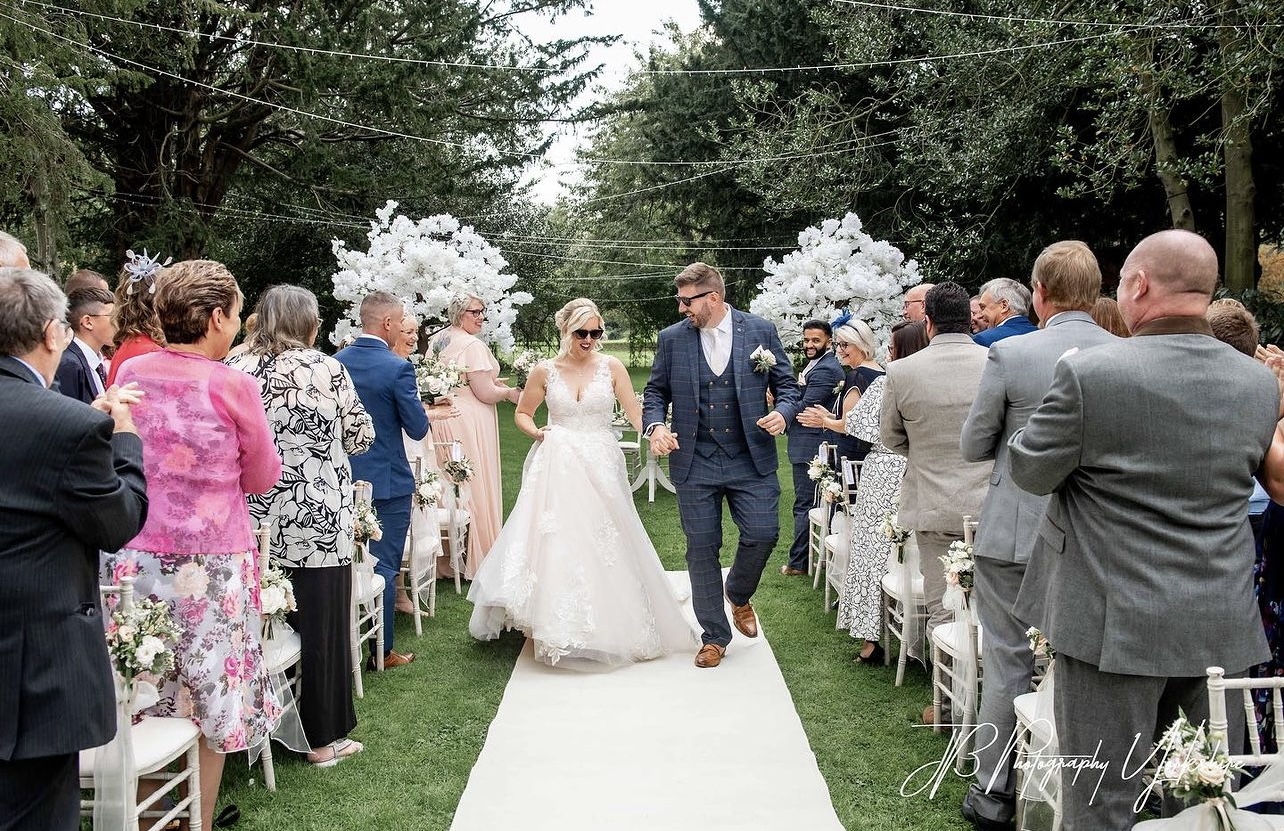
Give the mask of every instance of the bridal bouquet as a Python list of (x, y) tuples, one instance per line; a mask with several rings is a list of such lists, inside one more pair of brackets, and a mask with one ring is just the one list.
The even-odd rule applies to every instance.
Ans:
[(516, 386), (521, 387), (525, 386), (530, 373), (543, 358), (533, 351), (523, 349), (514, 354), (511, 364), (515, 377)]
[(128, 610), (118, 607), (112, 614), (106, 630), (107, 645), (115, 668), (128, 684), (132, 684), (134, 678), (141, 674), (162, 675), (172, 670), (175, 664), (175, 657), (170, 645), (178, 641), (179, 631), (173, 620), (168, 603), (148, 597), (137, 598)]
[(1189, 803), (1224, 799), (1234, 804), (1224, 792), (1234, 775), (1242, 771), (1243, 767), (1231, 761), (1225, 749), (1226, 736), (1219, 732), (1207, 731), (1203, 723), (1197, 726), (1190, 723), (1183, 712), (1179, 710), (1179, 716), (1156, 744), (1156, 754), (1159, 760), (1155, 781), (1173, 794)]
[(284, 623), (286, 613), (298, 610), (292, 583), (283, 570), (272, 563), (261, 577), (260, 593), (261, 614), (267, 617), (264, 633), (267, 640), (271, 640), (274, 626), (277, 621)]
[(413, 356), (411, 360), (414, 365), (417, 385), (420, 397), (423, 401), (431, 403), (464, 385), (467, 369), (453, 362), (441, 361), (439, 349), (435, 349), (430, 355), (420, 356)]
[(947, 584), (960, 587), (963, 591), (970, 591), (973, 585), (975, 563), (972, 544), (956, 540), (950, 544), (946, 554), (939, 557), (944, 566), (944, 573)]
[(442, 495), (442, 484), (440, 474), (434, 470), (423, 470), (416, 479), (413, 500), (416, 508), (427, 508), (437, 505)]

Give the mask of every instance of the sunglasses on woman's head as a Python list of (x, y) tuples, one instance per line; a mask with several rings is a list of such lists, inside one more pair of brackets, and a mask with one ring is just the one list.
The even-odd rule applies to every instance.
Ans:
[(574, 338), (580, 340), (587, 339), (598, 340), (602, 338), (604, 334), (604, 329), (599, 328), (590, 330), (580, 329), (575, 330), (571, 333)]

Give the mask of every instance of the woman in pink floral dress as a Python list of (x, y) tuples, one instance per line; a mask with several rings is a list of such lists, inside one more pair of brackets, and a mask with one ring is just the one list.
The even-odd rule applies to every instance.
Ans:
[(263, 494), (277, 482), (282, 468), (255, 380), (221, 363), (238, 331), (243, 297), (233, 275), (221, 263), (187, 260), (159, 272), (154, 303), (167, 345), (163, 350), (135, 357), (120, 369), (119, 384), (136, 383), (145, 395), (133, 414), (143, 443), (149, 502), (147, 520), (140, 534), (105, 563), (113, 578), (134, 573), (138, 592), (170, 602), (180, 631), (175, 673), (161, 680), (159, 702), (145, 712), (152, 715), (190, 717), (202, 730), (200, 773), (204, 827), (211, 828), (225, 753), (242, 751), (264, 740), (281, 715), (263, 664), (258, 632), (260, 608), (253, 535), (245, 493)]

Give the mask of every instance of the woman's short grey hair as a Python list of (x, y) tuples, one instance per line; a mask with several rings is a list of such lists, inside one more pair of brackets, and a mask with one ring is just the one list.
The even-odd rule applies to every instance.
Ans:
[(450, 325), (455, 326), (459, 326), (465, 310), (475, 300), (485, 305), (485, 300), (473, 294), (462, 294), (454, 297), (449, 304), (447, 311)]
[(3, 267), (0, 271), (0, 355), (21, 356), (32, 352), (43, 340), (46, 325), (50, 320), (64, 321), (67, 313), (67, 299), (55, 281), (46, 274), (27, 268)]
[(255, 329), (246, 341), (250, 351), (255, 354), (276, 355), (291, 349), (310, 348), (319, 325), (319, 306), (315, 295), (305, 288), (289, 285), (277, 285), (269, 288), (261, 297), (255, 310), (257, 317)]
[(1016, 280), (1001, 277), (990, 280), (981, 287), (980, 294), (988, 293), (994, 301), (1006, 301), (1009, 309), (1016, 314), (1023, 315), (1028, 315), (1031, 307), (1032, 298), (1029, 290)]
[(853, 319), (834, 330), (834, 339), (854, 347), (864, 352), (867, 360), (874, 358), (877, 351), (876, 341), (873, 331), (865, 321), (858, 319)]

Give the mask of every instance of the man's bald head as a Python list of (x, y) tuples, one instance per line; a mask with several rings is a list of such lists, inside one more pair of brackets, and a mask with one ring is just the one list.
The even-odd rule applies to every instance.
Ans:
[(934, 284), (926, 283), (921, 283), (905, 291), (903, 298), (903, 315), (906, 320), (915, 321), (922, 321), (925, 316), (925, 299), (929, 290), (934, 288)]
[(1121, 270), (1118, 296), (1120, 311), (1131, 332), (1155, 318), (1170, 316), (1203, 316), (1218, 282), (1218, 263), (1216, 253), (1205, 239), (1190, 231), (1172, 229), (1153, 234), (1142, 240), (1127, 257)]

